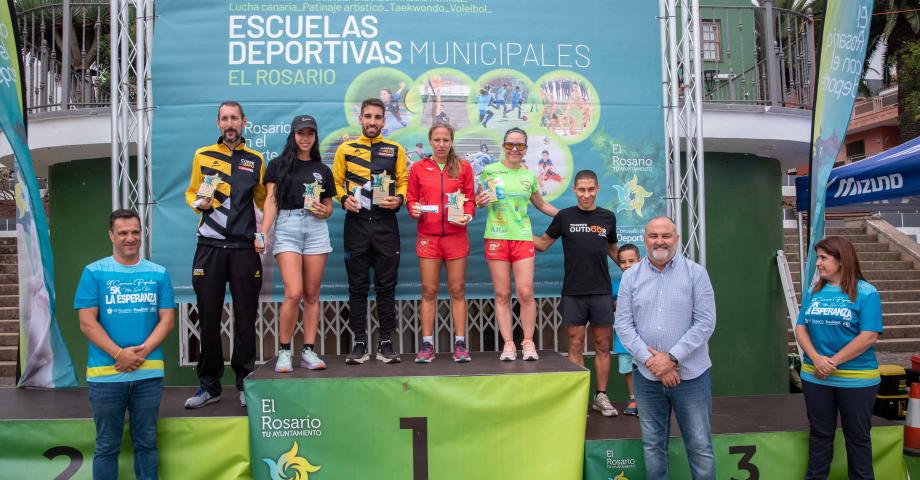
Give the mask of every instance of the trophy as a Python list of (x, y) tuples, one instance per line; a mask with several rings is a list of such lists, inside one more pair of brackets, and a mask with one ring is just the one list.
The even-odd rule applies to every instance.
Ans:
[(392, 177), (388, 173), (385, 172), (372, 175), (372, 191), (373, 195), (372, 202), (374, 205), (378, 205), (382, 203), (384, 199), (390, 196), (389, 188), (393, 181)]
[(459, 189), (455, 192), (447, 194), (447, 199), (448, 221), (455, 223), (464, 223), (466, 215), (463, 208), (464, 203), (467, 199)]
[(304, 204), (303, 208), (308, 211), (313, 212), (314, 210), (314, 202), (319, 203), (321, 200), (321, 193), (325, 191), (322, 187), (321, 183), (317, 181), (309, 183), (304, 183), (304, 195), (303, 193)]
[(216, 190), (222, 182), (221, 178), (217, 173), (212, 175), (205, 175), (202, 182), (199, 187), (196, 194), (197, 198), (213, 199)]
[(504, 186), (500, 184), (501, 180), (500, 178), (495, 179), (491, 178), (482, 181), (482, 185), (483, 191), (487, 191), (490, 195), (490, 199), (488, 203), (493, 203), (499, 199), (498, 192), (499, 188)]

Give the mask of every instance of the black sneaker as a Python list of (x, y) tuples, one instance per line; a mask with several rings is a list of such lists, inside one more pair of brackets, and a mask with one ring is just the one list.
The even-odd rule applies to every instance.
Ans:
[(347, 355), (345, 363), (347, 364), (356, 365), (364, 364), (365, 362), (369, 360), (369, 356), (367, 346), (365, 342), (356, 342), (353, 347), (352, 351)]
[(388, 364), (395, 363), (399, 363), (400, 359), (393, 349), (391, 340), (385, 340), (378, 343), (378, 350), (376, 355), (376, 359), (383, 362)]

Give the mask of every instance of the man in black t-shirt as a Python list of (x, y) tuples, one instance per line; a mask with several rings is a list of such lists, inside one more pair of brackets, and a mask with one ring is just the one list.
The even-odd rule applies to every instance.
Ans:
[(575, 175), (573, 189), (578, 201), (577, 205), (559, 211), (541, 238), (534, 236), (534, 246), (537, 251), (545, 251), (561, 236), (563, 241), (564, 263), (564, 277), (561, 305), (563, 323), (568, 324), (569, 350), (569, 360), (584, 367), (583, 353), (586, 330), (586, 324), (590, 321), (594, 340), (597, 392), (591, 407), (605, 416), (614, 416), (618, 414), (606, 395), (606, 388), (610, 367), (610, 346), (614, 317), (607, 258), (617, 261), (616, 217), (613, 212), (597, 206), (598, 178), (592, 170), (582, 170)]

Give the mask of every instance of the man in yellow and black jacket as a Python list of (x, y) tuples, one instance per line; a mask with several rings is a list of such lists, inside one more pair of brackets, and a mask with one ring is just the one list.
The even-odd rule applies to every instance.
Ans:
[[(222, 135), (215, 144), (200, 148), (195, 152), (186, 201), (201, 217), (198, 226), (198, 241), (193, 263), (192, 282), (197, 298), (201, 350), (196, 369), (200, 384), (198, 392), (186, 401), (185, 408), (199, 408), (219, 400), (222, 388), (220, 383), (224, 368), (220, 327), (226, 286), (229, 281), (234, 313), (234, 333), (231, 365), (234, 371), (241, 405), (245, 405), (243, 394), (243, 380), (254, 368), (256, 355), (255, 342), (255, 323), (262, 280), (261, 260), (254, 247), (256, 224), (255, 207), (262, 208), (266, 195), (263, 179), (266, 165), (261, 154), (247, 147), (241, 132), (247, 121), (238, 102), (227, 101), (219, 105), (217, 125)], [(205, 176), (216, 175), (221, 179), (212, 199), (198, 197), (197, 192)]]
[[(347, 212), (344, 223), (344, 237), (345, 261), (349, 285), (349, 323), (355, 337), (352, 351), (346, 358), (347, 364), (362, 364), (369, 359), (367, 344), (367, 298), (370, 282), (370, 268), (374, 270), (375, 285), (380, 332), (376, 359), (385, 363), (399, 363), (399, 356), (395, 353), (390, 337), (396, 325), (395, 297), (400, 256), (400, 239), (396, 213), (405, 200), (407, 184), (407, 157), (404, 147), (381, 136), (385, 121), (385, 106), (380, 99), (367, 99), (362, 103), (359, 118), (363, 135), (356, 140), (342, 143), (336, 151), (333, 164), (333, 173), (337, 197)], [(389, 194), (379, 205), (374, 205), (371, 187), (372, 175), (386, 172), (394, 181), (389, 186)]]

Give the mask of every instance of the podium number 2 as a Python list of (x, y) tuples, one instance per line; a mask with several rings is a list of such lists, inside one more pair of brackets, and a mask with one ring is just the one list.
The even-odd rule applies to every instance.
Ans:
[[(749, 475), (745, 480), (759, 480), (760, 476), (758, 467), (751, 462), (752, 457), (756, 454), (756, 445), (743, 445), (739, 446), (729, 446), (729, 454), (741, 454), (742, 456), (739, 460), (737, 466), (739, 470), (747, 471)], [(738, 480), (733, 477), (732, 480)]]
[(67, 456), (70, 461), (66, 469), (54, 478), (57, 480), (68, 480), (79, 471), (83, 463), (83, 454), (75, 448), (67, 446), (58, 446), (47, 449), (43, 454), (49, 461), (59, 456)]
[(404, 417), (400, 419), (400, 429), (405, 429), (412, 430), (413, 480), (428, 480), (428, 436), (427, 417)]

